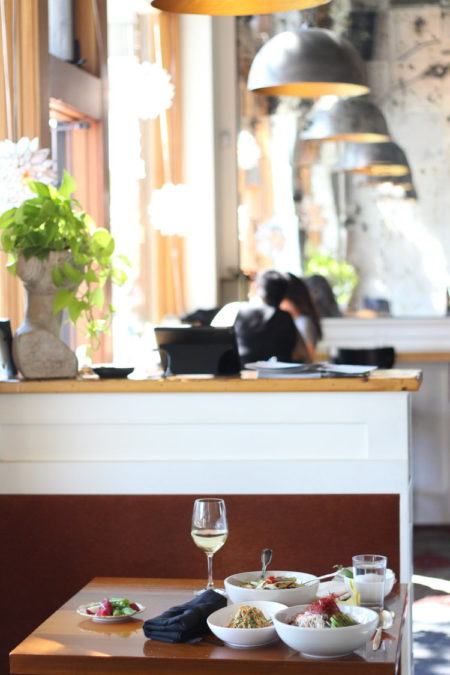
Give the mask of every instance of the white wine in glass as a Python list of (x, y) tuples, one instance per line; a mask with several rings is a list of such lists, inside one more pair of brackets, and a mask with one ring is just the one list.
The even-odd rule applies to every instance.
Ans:
[(196, 546), (206, 553), (208, 565), (208, 579), (206, 587), (204, 590), (215, 589), (213, 579), (213, 556), (224, 544), (228, 535), (228, 529), (225, 502), (221, 499), (211, 498), (204, 498), (195, 500), (193, 509), (191, 531), (191, 535)]

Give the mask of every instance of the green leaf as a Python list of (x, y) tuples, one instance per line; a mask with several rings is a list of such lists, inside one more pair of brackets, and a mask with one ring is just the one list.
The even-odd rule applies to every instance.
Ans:
[(25, 209), (25, 201), (21, 206), (16, 209), (14, 216), (14, 222), (17, 224), (22, 224), (24, 223)]
[(89, 283), (95, 283), (99, 280), (97, 275), (94, 271), (93, 269), (88, 269), (85, 274), (84, 277), (85, 281)]
[(52, 271), (52, 280), (55, 286), (58, 287), (62, 286), (64, 282), (64, 276), (61, 268), (59, 267), (54, 267)]
[(73, 247), (71, 247), (75, 264), (80, 266), (84, 266), (90, 263), (91, 259), (89, 255), (83, 254), (77, 254), (73, 251)]
[(94, 289), (90, 295), (90, 300), (94, 306), (100, 309), (103, 307), (104, 303), (104, 292), (102, 288), (98, 287)]
[(117, 257), (117, 259), (121, 261), (124, 264), (129, 267), (131, 267), (131, 262), (127, 256), (123, 254), (119, 254)]
[(71, 175), (65, 170), (64, 170), (62, 183), (58, 190), (59, 194), (65, 198), (70, 199), (71, 195), (76, 189), (76, 185), (75, 181)]
[(112, 278), (115, 283), (120, 286), (124, 284), (128, 278), (126, 272), (123, 270), (118, 269), (114, 269), (112, 273)]
[(0, 228), (5, 228), (9, 226), (13, 221), (14, 223), (14, 216), (16, 211), (15, 207), (4, 212), (0, 217)]
[(76, 323), (81, 314), (84, 309), (84, 303), (80, 301), (73, 297), (68, 306), (68, 312), (70, 320), (74, 323)]
[(62, 270), (65, 277), (71, 282), (75, 284), (80, 284), (83, 278), (83, 272), (69, 264), (67, 261), (63, 265)]
[(92, 236), (92, 244), (100, 249), (106, 249), (110, 244), (112, 240), (112, 237), (109, 231), (103, 228), (97, 228)]
[(41, 197), (46, 197), (50, 198), (50, 190), (48, 185), (40, 181), (28, 180), (27, 183), (30, 190)]
[(62, 310), (69, 306), (74, 296), (73, 292), (68, 289), (62, 289), (58, 290), (55, 296), (53, 303), (53, 312), (57, 313)]

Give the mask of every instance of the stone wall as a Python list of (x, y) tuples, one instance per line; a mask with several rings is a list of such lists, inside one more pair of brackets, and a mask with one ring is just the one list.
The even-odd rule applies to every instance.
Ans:
[(394, 315), (426, 315), (443, 314), (446, 310), (446, 289), (449, 284), (450, 252), (450, 10), (431, 5), (419, 7), (394, 7), (379, 13), (375, 38), (374, 58), (368, 64), (372, 98), (385, 113), (392, 136), (407, 153), (418, 195), (416, 202), (383, 195), (378, 189), (355, 183), (353, 198), (357, 208), (356, 223), (348, 230), (348, 257), (358, 268), (361, 279), (360, 293), (388, 297)]

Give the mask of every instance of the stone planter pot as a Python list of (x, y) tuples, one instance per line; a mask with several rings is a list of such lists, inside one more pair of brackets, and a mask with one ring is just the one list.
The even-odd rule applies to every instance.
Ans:
[(13, 355), (16, 366), (23, 376), (28, 379), (42, 379), (73, 378), (77, 376), (78, 364), (75, 354), (60, 338), (62, 312), (54, 314), (52, 308), (54, 296), (58, 290), (52, 282), (52, 269), (72, 260), (70, 251), (51, 251), (46, 259), (42, 260), (34, 257), (26, 261), (22, 256), (17, 263), (17, 273), (23, 282), (27, 293), (27, 302), (25, 318), (13, 339)]

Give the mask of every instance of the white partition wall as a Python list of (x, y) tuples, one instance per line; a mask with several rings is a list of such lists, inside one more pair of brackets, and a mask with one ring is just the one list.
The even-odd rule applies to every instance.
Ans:
[(38, 394), (0, 395), (0, 484), (2, 493), (131, 494), (156, 493), (399, 493), (401, 506), (401, 578), (408, 582), (411, 571), (411, 508), (409, 454), (409, 394), (405, 392), (349, 392), (261, 393)]

